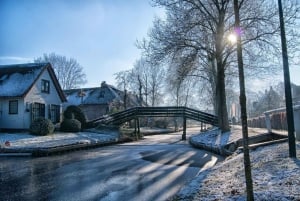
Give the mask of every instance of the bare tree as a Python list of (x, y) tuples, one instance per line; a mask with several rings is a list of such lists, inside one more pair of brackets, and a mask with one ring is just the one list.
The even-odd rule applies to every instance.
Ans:
[(70, 89), (77, 88), (83, 85), (87, 82), (85, 73), (83, 72), (83, 68), (75, 59), (71, 58), (69, 59), (64, 56), (59, 55), (54, 53), (49, 53), (51, 54), (45, 54), (41, 57), (36, 58), (33, 62), (38, 62), (40, 63), (47, 62), (51, 63), (52, 66), (59, 82), (63, 90), (64, 89)]
[[(167, 16), (165, 20), (158, 19), (154, 22), (153, 27), (149, 34), (149, 41), (145, 40), (139, 43), (139, 47), (143, 49), (146, 56), (153, 62), (170, 63), (174, 57), (181, 55), (182, 60), (192, 65), (185, 65), (186, 69), (186, 75), (195, 75), (207, 80), (211, 85), (211, 90), (214, 94), (215, 105), (215, 109), (218, 116), (221, 129), (225, 131), (229, 130), (228, 118), (226, 104), (226, 75), (234, 73), (237, 75), (237, 71), (230, 67), (236, 67), (236, 58), (231, 54), (235, 51), (235, 47), (227, 42), (227, 37), (233, 30), (234, 21), (233, 2), (226, 0), (221, 0), (215, 1), (207, 0), (203, 1), (195, 0), (152, 0), (155, 4), (166, 8)], [(261, 74), (271, 69), (266, 67), (267, 62), (266, 57), (269, 62), (272, 54), (278, 52), (277, 36), (279, 29), (277, 16), (277, 12), (274, 1), (265, 0), (244, 1), (239, 8), (241, 14), (243, 13), (240, 20), (241, 24), (242, 43), (245, 50), (245, 63), (246, 71), (254, 75)], [(297, 11), (297, 7), (290, 1), (285, 5), (289, 9), (286, 13), (292, 23)], [(256, 56), (260, 55), (259, 60)]]
[(49, 53), (51, 54), (45, 54), (41, 57), (35, 59), (35, 62), (41, 63), (45, 62), (49, 62), (52, 66), (60, 84), (63, 90), (64, 89), (68, 89), (77, 88), (83, 85), (87, 82), (86, 78), (86, 74), (83, 72), (83, 68), (75, 59), (71, 58), (69, 59), (64, 56), (58, 55), (54, 53)]
[(184, 61), (175, 57), (171, 63), (169, 65), (166, 76), (166, 81), (165, 85), (166, 85), (165, 89), (168, 95), (169, 94), (170, 95), (172, 100), (175, 101), (175, 105), (178, 106), (188, 106), (190, 101), (192, 90), (194, 89), (190, 86), (197, 84), (195, 82), (195, 77), (191, 76), (186, 76), (186, 72), (183, 71), (187, 68), (184, 68), (185, 63), (181, 62)]
[(165, 71), (163, 67), (149, 63), (144, 58), (140, 58), (140, 59), (136, 61), (133, 68), (127, 71), (122, 71), (116, 74), (116, 78), (118, 85), (126, 86), (126, 89), (130, 89), (132, 91), (137, 92), (141, 103), (145, 100), (146, 104), (150, 103), (151, 106), (156, 106), (160, 103), (161, 99), (161, 94), (163, 90), (165, 75)]
[(252, 103), (254, 107), (253, 116), (258, 116), (262, 115), (266, 111), (279, 108), (283, 106), (284, 100), (283, 96), (278, 93), (278, 92), (274, 90), (272, 86), (271, 85), (269, 90), (266, 89), (264, 92), (259, 92), (257, 95), (257, 99)]
[(121, 71), (117, 73), (115, 73), (115, 78), (117, 82), (117, 85), (118, 87), (123, 89), (124, 93), (123, 101), (124, 103), (124, 109), (127, 109), (127, 91), (129, 83), (130, 74), (130, 70), (124, 70), (126, 71)]
[(148, 68), (149, 85), (150, 91), (149, 89), (150, 95), (151, 105), (154, 106), (160, 105), (158, 104), (162, 101), (163, 101), (161, 94), (163, 90), (165, 75), (165, 71), (163, 67), (162, 66), (154, 65), (149, 65)]
[(133, 91), (137, 91), (139, 95), (140, 103), (141, 105), (144, 100), (147, 106), (148, 105), (149, 85), (147, 70), (148, 63), (147, 62), (144, 58), (140, 58), (140, 59), (136, 61), (130, 75), (130, 83), (129, 81), (130, 89)]

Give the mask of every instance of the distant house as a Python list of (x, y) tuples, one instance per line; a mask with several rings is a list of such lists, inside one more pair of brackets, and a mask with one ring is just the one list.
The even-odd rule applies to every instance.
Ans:
[(82, 109), (86, 116), (88, 120), (92, 120), (102, 116), (103, 115), (119, 111), (124, 110), (125, 106), (128, 108), (139, 106), (141, 105), (139, 100), (137, 96), (131, 93), (128, 93), (120, 90), (111, 85), (106, 84), (106, 82), (102, 82), (100, 87), (64, 90), (64, 92), (68, 101), (65, 105), (66, 108), (69, 105), (74, 105), (78, 106)]
[(300, 103), (300, 86), (299, 86), (292, 84), (292, 90), (293, 102), (295, 105), (299, 105)]
[(66, 101), (66, 99), (53, 70), (50, 63), (31, 63), (27, 64), (5, 65), (0, 65), (0, 129), (28, 129), (32, 121), (39, 117), (44, 117), (52, 120), (53, 123), (60, 122), (60, 118), (62, 109), (62, 103)]

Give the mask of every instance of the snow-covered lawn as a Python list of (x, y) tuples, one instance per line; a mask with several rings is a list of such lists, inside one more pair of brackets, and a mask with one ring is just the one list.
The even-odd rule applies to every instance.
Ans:
[[(300, 200), (300, 160), (289, 158), (289, 154), (288, 143), (281, 143), (262, 147), (260, 147), (250, 152), (252, 168), (252, 172), (253, 186), (255, 194), (255, 200), (263, 200), (267, 201), (272, 200), (276, 200), (280, 201), (285, 200)], [(218, 164), (212, 168), (199, 173), (199, 175), (180, 191), (174, 199), (175, 200), (215, 200), (246, 200), (244, 168), (243, 161), (243, 153), (236, 153), (229, 157), (223, 162)], [(223, 136), (215, 130), (215, 131), (208, 133), (201, 137), (201, 134), (194, 139), (198, 139), (199, 143), (203, 143), (205, 142), (210, 145), (224, 145), (225, 142), (231, 142), (234, 138), (236, 139), (241, 138), (241, 130), (239, 133), (237, 129), (233, 129), (233, 131)], [(300, 158), (300, 143), (297, 141), (297, 158)], [(255, 130), (250, 130), (250, 135), (256, 135)]]
[[(89, 132), (67, 133), (61, 133), (57, 132), (57, 133), (51, 135), (45, 136), (35, 136), (28, 133), (15, 133), (17, 134), (0, 133), (0, 144), (2, 148), (11, 149), (24, 149), (45, 148), (63, 146), (73, 144), (86, 144), (106, 142), (115, 141), (117, 140), (117, 136), (115, 135), (95, 133)], [(5, 146), (5, 141), (9, 141), (10, 146)]]

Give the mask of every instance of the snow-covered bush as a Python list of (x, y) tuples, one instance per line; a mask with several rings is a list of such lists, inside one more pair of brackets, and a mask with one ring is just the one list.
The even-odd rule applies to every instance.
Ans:
[(30, 133), (34, 134), (35, 135), (39, 135), (43, 136), (45, 135), (52, 134), (54, 131), (55, 127), (51, 121), (51, 120), (40, 117), (40, 118), (35, 119), (31, 124), (29, 129)]
[(60, 130), (64, 132), (79, 132), (81, 129), (81, 122), (76, 119), (63, 119), (65, 120), (61, 123), (60, 128)]

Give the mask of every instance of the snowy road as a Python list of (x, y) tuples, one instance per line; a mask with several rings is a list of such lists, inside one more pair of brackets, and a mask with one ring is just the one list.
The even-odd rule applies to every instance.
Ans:
[(129, 200), (137, 201), (146, 200), (165, 200), (176, 193), (184, 184), (195, 176), (202, 170), (222, 159), (205, 151), (193, 148), (186, 142), (180, 141), (181, 137), (181, 133), (171, 134), (148, 136), (143, 140), (136, 142), (98, 148), (90, 150), (79, 151), (58, 156), (54, 156), (38, 158), (26, 157), (1, 157), (0, 172), (0, 179), (1, 183), (0, 194), (0, 200), (102, 200), (100, 201)]

